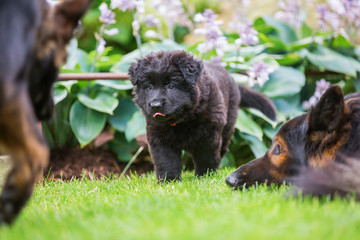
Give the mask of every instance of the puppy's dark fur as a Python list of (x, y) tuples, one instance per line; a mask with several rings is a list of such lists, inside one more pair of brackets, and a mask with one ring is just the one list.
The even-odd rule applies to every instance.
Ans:
[(186, 150), (193, 158), (196, 177), (217, 169), (223, 156), (227, 152), (231, 137), (234, 131), (234, 125), (236, 120), (242, 92), (246, 97), (241, 102), (246, 106), (258, 108), (274, 120), (276, 111), (271, 101), (262, 95), (237, 84), (223, 67), (207, 62), (203, 62), (196, 59), (191, 55), (183, 51), (152, 53), (140, 59), (130, 67), (129, 74), (134, 87), (135, 102), (141, 109), (146, 118), (147, 124), (147, 135), (151, 153), (155, 166), (156, 176), (161, 181), (165, 179), (169, 180), (180, 179), (181, 169), (181, 158), (182, 150)]
[[(349, 176), (342, 175), (329, 177), (337, 169), (347, 167), (344, 165), (339, 165), (333, 162), (342, 162), (343, 157), (337, 156), (354, 156), (360, 152), (360, 93), (351, 94), (344, 97), (341, 88), (335, 85), (327, 90), (313, 109), (308, 113), (295, 118), (285, 123), (279, 130), (273, 141), (272, 145), (266, 154), (262, 157), (254, 160), (242, 166), (226, 178), (226, 182), (232, 187), (237, 188), (245, 184), (247, 187), (257, 183), (280, 183), (286, 180), (295, 181), (300, 185), (304, 186), (304, 192), (311, 192), (316, 190), (326, 192), (336, 188), (346, 190), (352, 183), (348, 181), (346, 185), (345, 183)], [(360, 172), (360, 168), (356, 170), (347, 171), (351, 177)], [(324, 169), (325, 173), (322, 175), (315, 175), (315, 169)], [(359, 166), (354, 161), (355, 158), (351, 158), (347, 161), (354, 166)], [(329, 179), (326, 185), (321, 179)], [(316, 187), (316, 183), (319, 187), (322, 182), (323, 189)], [(300, 177), (292, 178), (298, 175), (301, 171)], [(309, 188), (312, 184), (313, 188)]]
[(48, 149), (36, 125), (37, 121), (50, 117), (53, 106), (51, 88), (57, 76), (59, 67), (66, 57), (66, 45), (72, 37), (72, 32), (91, 0), (66, 0), (58, 4), (54, 9), (50, 9), (46, 0), (0, 0), (0, 44), (2, 48), (0, 54), (0, 152), (10, 154), (13, 163), (13, 167), (6, 180), (0, 199), (0, 223), (11, 223), (20, 211), (32, 193), (33, 186), (48, 160)]

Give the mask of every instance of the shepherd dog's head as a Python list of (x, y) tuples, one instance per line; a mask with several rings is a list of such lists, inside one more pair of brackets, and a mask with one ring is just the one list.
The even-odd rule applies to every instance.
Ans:
[(53, 106), (52, 93), (52, 86), (58, 75), (59, 68), (65, 61), (67, 56), (66, 47), (73, 35), (74, 29), (92, 1), (93, 0), (65, 0), (60, 2), (53, 7), (48, 4), (46, 0), (37, 0), (39, 16), (38, 22), (37, 33), (34, 56), (30, 69), (29, 78), (29, 89), (30, 97), (37, 117), (40, 121), (51, 116)]
[(285, 123), (279, 130), (273, 141), (272, 145), (264, 156), (254, 160), (242, 166), (226, 178), (227, 184), (232, 187), (237, 188), (244, 185), (248, 187), (257, 183), (280, 183), (290, 177), (296, 175), (301, 166), (308, 166), (312, 168), (322, 168), (334, 160), (338, 152), (349, 154), (356, 152), (360, 149), (360, 93), (348, 95), (344, 99), (342, 91), (339, 86), (334, 85), (327, 90), (313, 109), (308, 113), (295, 118)]
[(140, 59), (129, 68), (130, 79), (135, 87), (134, 90), (135, 99), (134, 100), (141, 109), (147, 118), (157, 122), (164, 122), (175, 123), (179, 121), (183, 118), (187, 111), (194, 107), (199, 96), (199, 91), (196, 86), (202, 72), (203, 66), (201, 61), (197, 60), (191, 55), (183, 51), (175, 51), (171, 52), (166, 52), (152, 53)]

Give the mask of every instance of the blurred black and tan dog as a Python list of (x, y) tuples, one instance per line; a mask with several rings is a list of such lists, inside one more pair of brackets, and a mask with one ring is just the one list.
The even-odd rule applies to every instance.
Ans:
[(2, 48), (0, 54), (0, 152), (9, 154), (13, 163), (12, 168), (7, 178), (0, 197), (0, 223), (11, 223), (21, 210), (33, 191), (33, 185), (42, 173), (42, 169), (47, 165), (49, 153), (45, 142), (36, 126), (36, 122), (50, 117), (53, 108), (52, 91), (52, 84), (57, 78), (59, 66), (66, 60), (67, 53), (65, 47), (72, 37), (74, 28), (78, 25), (79, 20), (90, 4), (91, 0), (65, 0), (60, 2), (52, 8), (48, 4), (46, 0), (0, 0), (0, 44)]
[(285, 123), (279, 130), (273, 141), (272, 145), (265, 155), (242, 166), (226, 178), (227, 185), (236, 188), (244, 186), (248, 187), (257, 183), (282, 183), (285, 179), (302, 187), (304, 193), (318, 195), (337, 192), (342, 193), (348, 192), (352, 189), (359, 192), (359, 185), (354, 189), (355, 183), (360, 183), (360, 162), (359, 158), (360, 142), (360, 93), (351, 94), (344, 97), (341, 88), (335, 84), (326, 91), (312, 110), (308, 113), (295, 118)]
[(154, 162), (156, 175), (159, 181), (181, 179), (181, 160), (182, 150), (186, 150), (193, 158), (196, 176), (200, 176), (217, 169), (223, 156), (227, 152), (231, 137), (233, 133), (239, 106), (252, 107), (260, 110), (272, 119), (276, 119), (276, 109), (270, 100), (259, 93), (236, 84), (231, 76), (222, 66), (205, 61), (198, 60), (190, 54), (183, 51), (152, 53), (140, 59), (130, 67), (129, 72), (131, 80), (134, 85), (134, 100), (145, 116), (147, 125), (147, 134), (151, 155)]

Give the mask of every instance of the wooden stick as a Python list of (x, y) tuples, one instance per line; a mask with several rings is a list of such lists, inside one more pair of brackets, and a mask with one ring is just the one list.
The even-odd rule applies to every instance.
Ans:
[(123, 73), (62, 73), (64, 74), (59, 74), (58, 80), (57, 81), (79, 80), (80, 81), (99, 80), (124, 80), (129, 79), (129, 76), (127, 74)]

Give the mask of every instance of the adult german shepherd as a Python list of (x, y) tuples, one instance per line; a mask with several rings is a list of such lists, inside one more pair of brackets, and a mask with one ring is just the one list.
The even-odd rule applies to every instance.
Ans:
[(49, 118), (53, 109), (52, 92), (52, 85), (57, 77), (59, 67), (65, 60), (67, 55), (65, 47), (72, 37), (72, 32), (92, 0), (64, 0), (51, 9), (45, 0), (0, 0), (0, 44), (2, 48), (0, 54), (0, 152), (9, 154), (13, 162), (12, 169), (7, 177), (0, 199), (0, 223), (11, 223), (18, 214), (30, 196), (37, 178), (42, 173), (42, 169), (47, 165), (49, 152), (44, 140), (36, 126), (37, 121)]
[(360, 183), (360, 163), (359, 159), (360, 141), (360, 93), (351, 94), (344, 97), (341, 88), (333, 84), (323, 95), (315, 107), (308, 113), (295, 118), (285, 123), (279, 130), (273, 141), (272, 145), (265, 155), (242, 166), (226, 178), (227, 185), (236, 188), (244, 185), (248, 187), (256, 183), (280, 183), (286, 180), (290, 180), (303, 187), (305, 193), (318, 195), (337, 192), (341, 194), (353, 191), (360, 192), (359, 184), (355, 187), (356, 183)]

